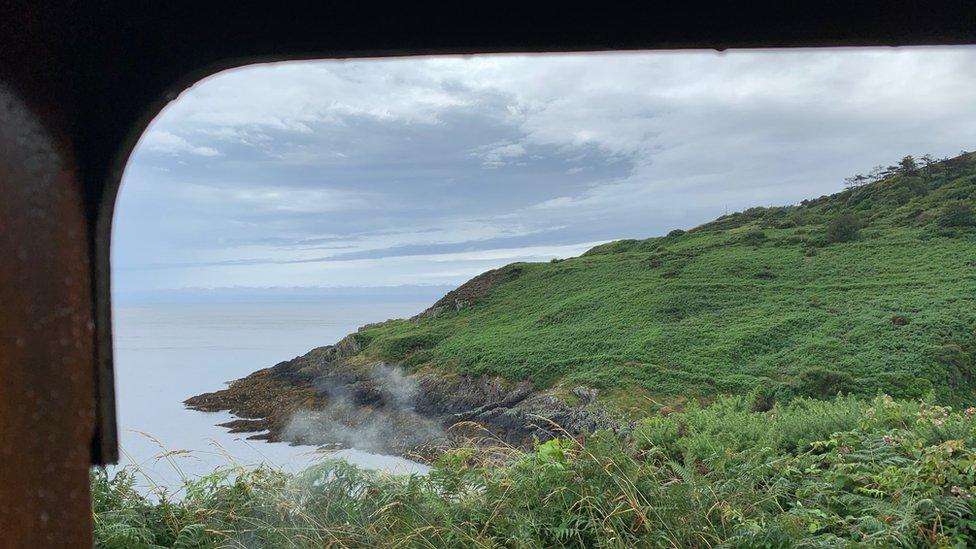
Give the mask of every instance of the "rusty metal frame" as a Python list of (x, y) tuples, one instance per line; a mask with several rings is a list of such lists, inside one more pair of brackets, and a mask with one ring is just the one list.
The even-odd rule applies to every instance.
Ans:
[[(0, 284), (0, 344), (0, 386), (0, 462), (0, 546), (90, 546), (87, 466), (117, 461), (111, 321), (109, 248), (114, 205), (125, 163), (146, 126), (167, 103), (194, 82), (222, 70), (251, 63), (283, 60), (445, 54), (706, 48), (938, 45), (976, 44), (976, 3), (966, 0), (915, 1), (893, 0), (767, 2), (741, 3), (692, 1), (570, 6), (564, 3), (354, 3), (128, 2), (105, 0), (98, 2), (9, 0), (0, 4)], [(26, 248), (43, 244), (59, 246), (56, 254), (25, 253)], [(37, 407), (38, 393), (60, 394), (60, 402)]]

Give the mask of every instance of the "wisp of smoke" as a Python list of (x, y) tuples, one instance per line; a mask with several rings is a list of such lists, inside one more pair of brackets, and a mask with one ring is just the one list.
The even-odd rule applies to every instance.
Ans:
[(404, 373), (401, 368), (380, 362), (373, 365), (364, 372), (346, 376), (334, 375), (322, 376), (316, 383), (317, 390), (327, 398), (327, 405), (322, 409), (297, 411), (292, 416), (283, 432), (283, 438), (298, 443), (358, 448), (364, 450), (403, 453), (415, 447), (444, 436), (444, 428), (437, 420), (418, 414), (415, 409), (420, 387), (416, 379)]

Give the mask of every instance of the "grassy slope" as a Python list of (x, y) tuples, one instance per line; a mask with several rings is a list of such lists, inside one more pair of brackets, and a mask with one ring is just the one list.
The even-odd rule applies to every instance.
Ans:
[[(510, 265), (490, 293), (473, 306), (429, 318), (394, 321), (365, 328), (357, 335), (372, 357), (404, 361), (408, 365), (532, 380), (542, 386), (585, 383), (606, 389), (621, 400), (639, 393), (661, 400), (761, 390), (782, 394), (796, 391), (805, 372), (819, 368), (847, 372), (852, 378), (825, 387), (864, 393), (884, 392), (897, 397), (918, 397), (933, 391), (937, 400), (952, 403), (970, 402), (976, 389), (976, 229), (941, 227), (935, 222), (946, 205), (959, 199), (972, 204), (976, 195), (976, 154), (939, 164), (916, 176), (899, 174), (873, 184), (792, 207), (754, 209), (724, 217), (681, 235), (606, 244), (580, 257), (552, 263)], [(828, 244), (825, 240), (826, 225), (841, 213), (853, 213), (865, 226), (855, 241)], [(910, 321), (906, 326), (892, 322), (896, 314)]]

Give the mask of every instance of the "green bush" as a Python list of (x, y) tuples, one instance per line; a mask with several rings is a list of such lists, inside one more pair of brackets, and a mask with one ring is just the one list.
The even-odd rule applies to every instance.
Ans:
[(745, 233), (740, 237), (739, 241), (743, 244), (751, 246), (759, 246), (766, 242), (768, 238), (764, 231), (757, 229), (751, 230)]
[(428, 349), (434, 346), (443, 339), (443, 335), (437, 333), (424, 331), (424, 332), (406, 334), (389, 338), (382, 342), (384, 355), (396, 360), (401, 360), (407, 357), (412, 353)]
[(862, 224), (855, 216), (849, 213), (842, 213), (831, 220), (827, 227), (826, 234), (826, 239), (828, 243), (833, 243), (848, 242), (854, 240), (858, 237)]
[(976, 212), (971, 204), (965, 201), (953, 201), (944, 206), (936, 218), (936, 223), (942, 227), (967, 227), (976, 226)]
[(802, 372), (795, 384), (796, 395), (822, 399), (832, 398), (840, 393), (850, 393), (855, 387), (854, 377), (850, 373), (822, 368), (814, 368)]

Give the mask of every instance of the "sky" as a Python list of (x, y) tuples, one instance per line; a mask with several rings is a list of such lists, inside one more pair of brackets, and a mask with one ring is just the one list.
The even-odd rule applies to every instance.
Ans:
[(437, 57), (342, 61), (309, 61), (256, 65), (219, 73), (197, 83), (168, 105), (144, 133), (125, 170), (113, 230), (113, 285), (117, 298), (184, 295), (335, 294), (381, 288), (448, 288), (501, 264), (575, 256), (604, 241), (655, 236), (753, 206), (784, 205), (842, 190), (845, 177), (895, 162), (905, 154), (947, 156), (976, 148), (976, 48), (891, 48), (771, 51), (669, 52), (562, 55)]

